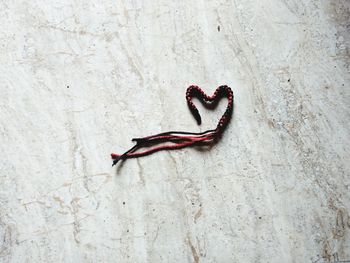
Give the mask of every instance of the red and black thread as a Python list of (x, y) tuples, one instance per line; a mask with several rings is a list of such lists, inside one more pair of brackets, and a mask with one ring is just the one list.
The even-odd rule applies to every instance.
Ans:
[[(225, 129), (231, 118), (233, 111), (233, 102), (234, 96), (231, 88), (226, 85), (219, 86), (212, 96), (208, 96), (202, 89), (194, 85), (188, 87), (186, 94), (186, 98), (189, 109), (194, 116), (199, 126), (201, 123), (201, 117), (197, 108), (192, 101), (192, 98), (195, 97), (204, 102), (207, 107), (215, 107), (221, 98), (226, 97), (228, 100), (228, 105), (216, 128), (212, 130), (208, 130), (200, 133), (177, 131), (173, 131), (165, 132), (154, 135), (141, 138), (135, 138), (131, 139), (137, 144), (123, 154), (118, 154), (112, 153), (111, 156), (113, 160), (112, 167), (121, 160), (140, 157), (148, 155), (161, 150), (169, 150), (178, 149), (190, 146), (215, 143)], [(138, 151), (142, 148), (149, 148), (143, 151)]]

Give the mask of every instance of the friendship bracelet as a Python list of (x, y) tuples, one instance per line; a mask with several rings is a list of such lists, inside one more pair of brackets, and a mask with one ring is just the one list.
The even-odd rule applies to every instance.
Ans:
[[(207, 144), (211, 144), (216, 142), (225, 129), (231, 118), (233, 111), (233, 102), (234, 96), (231, 88), (226, 85), (219, 86), (212, 96), (208, 96), (202, 89), (194, 85), (192, 85), (187, 88), (186, 95), (187, 104), (191, 112), (199, 125), (201, 124), (201, 117), (197, 108), (192, 101), (192, 98), (195, 97), (202, 101), (207, 107), (214, 108), (218, 103), (221, 98), (226, 97), (228, 100), (228, 105), (223, 115), (220, 119), (215, 129), (197, 133), (193, 132), (173, 131), (165, 132), (141, 138), (135, 138), (131, 139), (137, 144), (123, 154), (118, 154), (112, 153), (111, 156), (113, 160), (112, 166), (116, 165), (121, 160), (125, 160), (131, 158), (135, 158), (145, 156), (161, 150), (170, 150), (184, 148), (190, 146)], [(142, 148), (148, 148), (143, 151), (138, 151)]]

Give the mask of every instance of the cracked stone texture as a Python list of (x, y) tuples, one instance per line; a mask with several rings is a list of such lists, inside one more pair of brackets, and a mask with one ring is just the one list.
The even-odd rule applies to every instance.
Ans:
[[(0, 262), (319, 262), (337, 262), (350, 260), (350, 99), (349, 82), (350, 2), (346, 0), (232, 0), (180, 1), (61, 0), (43, 1), (1, 0), (0, 5), (0, 153)], [(224, 99), (216, 111), (207, 111), (199, 104), (204, 124), (197, 126), (186, 105), (185, 91), (189, 84), (197, 84), (210, 94), (218, 85), (226, 84), (232, 87), (235, 94), (235, 110), (231, 123), (221, 141), (210, 149), (189, 148), (170, 152), (160, 152), (148, 157), (130, 160), (111, 168), (110, 152), (120, 153), (132, 146), (130, 139), (169, 130), (203, 131), (214, 127), (225, 106)]]

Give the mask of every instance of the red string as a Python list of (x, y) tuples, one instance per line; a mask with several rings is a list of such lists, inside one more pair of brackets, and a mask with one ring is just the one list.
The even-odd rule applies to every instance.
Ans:
[[(227, 97), (228, 103), (226, 110), (222, 117), (221, 117), (217, 126), (214, 130), (208, 130), (200, 133), (177, 131), (173, 131), (165, 132), (141, 138), (134, 138), (131, 140), (137, 142), (134, 146), (123, 154), (118, 154), (112, 153), (111, 156), (113, 160), (113, 165), (117, 164), (118, 161), (130, 158), (135, 158), (145, 156), (161, 150), (173, 150), (195, 145), (215, 143), (226, 127), (232, 115), (233, 109), (233, 98), (234, 98), (232, 90), (228, 86), (224, 85), (218, 87), (212, 96), (208, 96), (198, 86), (192, 85), (186, 90), (186, 99), (191, 112), (194, 116), (198, 124), (201, 124), (201, 117), (198, 110), (192, 101), (192, 97), (196, 97), (203, 102), (209, 107), (215, 107), (220, 99), (223, 97)], [(142, 148), (149, 148), (143, 151), (138, 151)], [(163, 145), (155, 146), (158, 144), (162, 144)]]

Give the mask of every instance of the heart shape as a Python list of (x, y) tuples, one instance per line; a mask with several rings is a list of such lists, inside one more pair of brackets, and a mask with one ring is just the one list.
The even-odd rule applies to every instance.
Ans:
[[(233, 91), (226, 85), (222, 85), (217, 88), (212, 96), (208, 96), (202, 89), (194, 85), (188, 87), (186, 94), (186, 98), (188, 105), (198, 124), (201, 125), (201, 117), (197, 108), (192, 101), (192, 97), (197, 97), (206, 107), (215, 108), (221, 98), (226, 97), (228, 98), (228, 105), (217, 126), (214, 130), (208, 130), (200, 133), (177, 131), (171, 131), (145, 137), (131, 139), (137, 144), (123, 154), (118, 154), (112, 153), (111, 156), (113, 160), (113, 166), (120, 160), (124, 160), (128, 158), (135, 158), (148, 155), (161, 150), (169, 150), (178, 149), (194, 145), (197, 145), (205, 143), (213, 143), (220, 137), (219, 135), (223, 132), (231, 117), (233, 110)], [(139, 152), (139, 148), (149, 148), (141, 152)], [(166, 142), (167, 144), (158, 146), (158, 145)]]
[(197, 108), (193, 102), (191, 98), (195, 97), (201, 101), (206, 107), (213, 109), (216, 107), (218, 103), (223, 97), (227, 97), (228, 101), (227, 107), (224, 113), (220, 119), (218, 124), (216, 128), (217, 132), (222, 132), (227, 125), (229, 121), (233, 111), (233, 99), (234, 97), (231, 88), (226, 85), (219, 86), (215, 91), (212, 96), (208, 96), (202, 89), (195, 85), (188, 86), (186, 93), (186, 98), (189, 108), (191, 112), (194, 116), (199, 126), (201, 123), (201, 117)]

